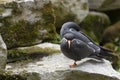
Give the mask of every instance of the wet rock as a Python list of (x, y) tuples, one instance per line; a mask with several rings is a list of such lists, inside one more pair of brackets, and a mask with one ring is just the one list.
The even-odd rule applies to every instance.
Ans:
[(109, 24), (110, 26), (110, 21), (109, 17), (105, 14), (104, 13), (96, 12), (91, 11), (90, 13), (89, 11), (89, 13), (85, 19), (84, 19), (80, 25), (81, 29), (95, 41), (98, 42), (102, 41), (101, 40), (102, 35), (104, 31), (104, 29), (106, 29)]
[[(39, 79), (42, 80), (77, 80), (75, 79), (80, 80), (93, 80), (93, 77), (96, 80), (120, 80), (120, 73), (116, 72), (112, 67), (110, 62), (106, 60), (103, 60), (103, 62), (99, 62), (95, 60), (92, 60), (88, 58), (82, 60), (77, 62), (78, 66), (77, 66), (74, 68), (70, 68), (69, 66), (73, 61), (65, 57), (64, 55), (60, 54), (56, 54), (54, 55), (50, 55), (52, 56), (45, 57), (40, 61), (33, 62), (25, 64), (22, 63), (22, 66), (16, 65), (19, 63), (9, 64), (8, 63), (6, 70), (12, 72), (13, 72), (13, 74), (27, 73), (35, 73), (36, 75), (33, 75), (39, 80)], [(39, 73), (39, 76), (36, 76), (38, 75)], [(27, 78), (29, 77), (28, 75)]]
[(16, 1), (4, 4), (0, 4), (1, 8), (0, 23), (2, 24), (0, 28), (1, 35), (2, 35), (5, 42), (8, 48), (8, 49), (13, 48), (24, 46), (27, 46), (37, 44), (43, 41), (52, 40), (56, 39), (57, 35), (55, 28), (55, 19), (53, 11), (52, 4), (50, 1), (51, 0), (40, 1), (42, 0), (28, 1), (24, 1), (24, 0), (19, 2), (17, 1)]
[(57, 29), (58, 34), (59, 32), (59, 31), (63, 23), (69, 21), (74, 21), (80, 23), (87, 15), (89, 11), (88, 4), (88, 0), (51, 0), (52, 4), (53, 2), (54, 11), (56, 19), (55, 25)]
[(2, 68), (4, 70), (6, 65), (7, 55), (7, 48), (1, 36), (0, 34), (0, 73)]
[(88, 0), (90, 9), (99, 10), (105, 10), (103, 11), (107, 10), (118, 9), (120, 8), (120, 1), (118, 0), (96, 0), (98, 1), (94, 0)]

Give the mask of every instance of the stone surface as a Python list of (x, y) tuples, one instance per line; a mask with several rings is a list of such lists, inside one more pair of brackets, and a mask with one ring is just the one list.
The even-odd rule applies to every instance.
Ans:
[(8, 49), (13, 48), (15, 48), (21, 46), (27, 46), (36, 44), (41, 42), (42, 41), (52, 40), (56, 39), (57, 35), (55, 28), (55, 19), (53, 11), (52, 4), (50, 1), (51, 0), (44, 0), (46, 1), (38, 0), (33, 1), (29, 0), (29, 1), (24, 0), (22, 1), (16, 1), (5, 4), (0, 4), (0, 22), (1, 26), (0, 29), (1, 35), (2, 35), (5, 42), (8, 48)]
[(39, 59), (45, 56), (51, 55), (57, 53), (61, 52), (60, 51), (60, 49), (59, 45), (50, 43), (45, 42), (47, 43), (43, 43), (31, 46), (27, 47), (20, 47), (13, 49), (8, 50), (8, 57), (7, 61), (8, 63), (15, 62), (23, 60), (32, 59), (32, 60)]
[(75, 0), (54, 0), (33, 0), (14, 0), (14, 2), (10, 1), (12, 2), (9, 1), (5, 4), (0, 4), (0, 27), (1, 25), (0, 31), (6, 44), (8, 48), (8, 49), (13, 48), (32, 45), (40, 43), (43, 41), (54, 41), (60, 38), (57, 35), (56, 31), (57, 29), (58, 34), (62, 24), (67, 21), (75, 21), (79, 23), (87, 16), (89, 10), (88, 9), (88, 0), (79, 0), (81, 1)]
[[(35, 73), (34, 78), (36, 78), (38, 80), (49, 80), (47, 79), (52, 80), (77, 80), (75, 79), (80, 80), (93, 80), (93, 77), (96, 80), (120, 80), (120, 73), (116, 72), (112, 67), (110, 62), (106, 60), (103, 60), (103, 62), (99, 62), (95, 60), (92, 60), (88, 58), (82, 60), (77, 62), (78, 66), (74, 68), (70, 68), (69, 65), (69, 64), (73, 63), (73, 61), (67, 58), (62, 54), (54, 54), (56, 55), (47, 56), (49, 57), (44, 57), (42, 60), (34, 62), (28, 63), (22, 64), (24, 63), (18, 63), (8, 64), (6, 68), (7, 71), (13, 72), (13, 74), (18, 74), (27, 73), (33, 75), (30, 73)], [(22, 65), (22, 66), (19, 65), (23, 64)], [(26, 77), (29, 78), (29, 76)]]
[(69, 21), (74, 21), (79, 23), (84, 20), (84, 19), (87, 15), (89, 11), (88, 4), (88, 0), (51, 0), (52, 4), (53, 2), (54, 11), (56, 19), (55, 25), (57, 29), (57, 31), (58, 33), (63, 23)]
[(82, 21), (81, 25), (80, 23), (81, 30), (82, 30), (88, 35), (95, 41), (99, 43), (101, 41), (102, 35), (104, 31), (107, 27), (109, 24), (110, 26), (110, 21), (109, 17), (105, 14), (100, 12), (90, 11), (86, 18), (85, 17), (84, 21)]
[(114, 43), (116, 44), (114, 45), (120, 46), (120, 21), (119, 21), (114, 24), (110, 26), (106, 29), (105, 30), (103, 34), (103, 38), (102, 39), (101, 44), (104, 45), (107, 43), (111, 43), (109, 42)]
[(103, 10), (103, 11), (107, 10), (120, 9), (120, 0), (88, 0), (89, 4), (89, 8), (91, 9), (98, 10)]
[[(5, 69), (7, 57), (7, 48), (0, 34), (0, 69)], [(1, 72), (1, 71), (0, 70), (0, 72)]]

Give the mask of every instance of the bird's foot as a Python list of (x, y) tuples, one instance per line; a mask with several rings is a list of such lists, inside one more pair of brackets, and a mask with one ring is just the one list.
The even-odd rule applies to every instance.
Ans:
[(77, 64), (75, 63), (73, 64), (72, 65), (71, 63), (70, 68), (73, 68), (77, 66)]

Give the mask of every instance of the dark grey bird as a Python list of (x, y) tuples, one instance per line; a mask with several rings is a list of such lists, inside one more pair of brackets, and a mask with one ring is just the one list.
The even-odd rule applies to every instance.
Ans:
[(73, 65), (69, 66), (72, 67), (76, 66), (76, 61), (80, 60), (87, 57), (91, 57), (99, 60), (103, 60), (101, 59), (107, 57), (111, 57), (115, 56), (111, 53), (112, 52), (108, 50), (103, 48), (100, 46), (96, 44), (87, 36), (82, 32), (78, 30), (80, 30), (79, 24), (78, 26), (76, 23), (72, 22), (66, 22), (68, 23), (64, 23), (62, 26), (60, 33), (62, 39), (61, 42), (61, 50), (63, 54), (69, 58), (74, 60), (75, 61)]

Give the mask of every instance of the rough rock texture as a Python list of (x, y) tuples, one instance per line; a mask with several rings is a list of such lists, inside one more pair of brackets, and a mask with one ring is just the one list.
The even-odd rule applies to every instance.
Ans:
[(60, 29), (62, 24), (67, 21), (72, 21), (81, 22), (87, 15), (89, 10), (88, 9), (88, 0), (50, 0), (15, 0), (14, 2), (10, 2), (5, 4), (1, 4), (0, 11), (0, 26), (1, 35), (2, 35), (5, 42), (8, 47), (8, 49), (13, 48), (15, 48), (21, 46), (27, 46), (40, 43), (42, 41), (53, 41), (59, 38), (56, 32), (56, 29), (58, 33)]
[(95, 41), (99, 41), (97, 42), (101, 41), (101, 38), (104, 31), (107, 27), (109, 24), (110, 26), (110, 21), (109, 17), (105, 14), (104, 13), (96, 12), (91, 11), (84, 20), (84, 22), (83, 20), (81, 24), (80, 25), (81, 29)]
[[(23, 63), (20, 64), (20, 63), (8, 64), (6, 70), (12, 72), (14, 73), (12, 74), (17, 74), (26, 73), (31, 74), (26, 76), (26, 77), (31, 80), (30, 78), (35, 78), (33, 79), (42, 80), (77, 80), (75, 79), (80, 80), (120, 80), (120, 73), (116, 72), (112, 67), (110, 62), (106, 60), (103, 60), (103, 62), (99, 62), (95, 60), (92, 60), (87, 58), (77, 62), (78, 66), (74, 68), (69, 68), (69, 64), (73, 63), (73, 61), (67, 58), (62, 54), (57, 54), (55, 55), (50, 56), (46, 57), (45, 57), (41, 60), (39, 61), (28, 63), (23, 64)], [(32, 73), (33, 73), (33, 77), (32, 77)], [(22, 64), (21, 68), (20, 66)]]
[(8, 57), (7, 61), (8, 63), (24, 60), (31, 59), (35, 60), (33, 59), (39, 59), (45, 56), (47, 56), (53, 54), (61, 52), (60, 51), (59, 45), (50, 43), (40, 43), (42, 44), (33, 45), (35, 46), (23, 47), (19, 47), (14, 49), (8, 50)]
[(89, 11), (88, 4), (88, 0), (51, 0), (52, 4), (53, 2), (54, 11), (56, 19), (55, 25), (57, 28), (58, 33), (63, 23), (69, 21), (74, 21), (80, 23), (82, 20), (83, 22), (83, 20), (87, 15)]
[[(7, 48), (0, 34), (0, 70), (2, 69), (5, 69), (5, 66), (6, 66), (6, 60), (7, 60)], [(0, 72), (1, 72), (1, 71)]]
[(120, 0), (88, 0), (90, 9), (99, 10), (109, 10), (116, 9), (120, 9)]
[(50, 0), (44, 0), (46, 1), (38, 0), (34, 0), (36, 1), (17, 2), (13, 2), (5, 4), (1, 4), (0, 11), (0, 22), (1, 26), (0, 29), (1, 35), (2, 35), (5, 42), (8, 48), (12, 48), (22, 46), (26, 46), (36, 44), (49, 39), (49, 40), (53, 40), (56, 39), (56, 35), (57, 36), (54, 23), (55, 23), (55, 18), (53, 12), (52, 4), (51, 4)]

